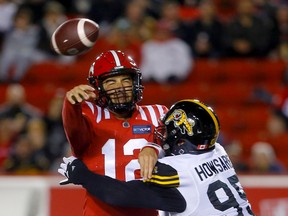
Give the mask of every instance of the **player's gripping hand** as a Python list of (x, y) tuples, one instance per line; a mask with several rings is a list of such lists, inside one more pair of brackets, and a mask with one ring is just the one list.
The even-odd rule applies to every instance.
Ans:
[(66, 93), (66, 97), (71, 104), (74, 104), (83, 102), (85, 100), (96, 99), (97, 97), (96, 93), (94, 88), (88, 85), (78, 85)]
[(158, 156), (154, 148), (148, 147), (147, 148), (143, 148), (139, 154), (138, 159), (138, 163), (139, 161), (141, 172), (140, 170), (141, 178), (142, 176), (144, 180), (149, 179), (153, 176), (152, 175), (153, 170), (158, 158)]
[(76, 184), (83, 184), (83, 183), (88, 175), (86, 176), (87, 171), (89, 174), (89, 171), (85, 164), (80, 160), (73, 156), (66, 158), (65, 156), (63, 159), (63, 163), (60, 164), (60, 168), (58, 170), (59, 173), (65, 177), (67, 178), (61, 181), (60, 180), (60, 185), (63, 185), (71, 183)]

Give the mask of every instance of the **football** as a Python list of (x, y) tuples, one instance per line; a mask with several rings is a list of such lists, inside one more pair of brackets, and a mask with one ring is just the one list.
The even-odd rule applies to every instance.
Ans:
[(54, 32), (51, 38), (51, 45), (54, 51), (60, 55), (73, 56), (85, 53), (91, 48), (93, 47), (96, 42), (98, 38), (99, 32), (99, 25), (95, 22), (89, 19), (85, 18), (73, 18), (75, 19), (70, 19), (61, 24)]

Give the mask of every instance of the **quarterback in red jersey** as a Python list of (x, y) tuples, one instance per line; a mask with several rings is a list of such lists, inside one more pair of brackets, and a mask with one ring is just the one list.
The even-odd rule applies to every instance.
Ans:
[[(153, 134), (154, 128), (158, 126), (158, 119), (167, 112), (167, 107), (160, 105), (139, 105), (137, 104), (142, 98), (143, 87), (141, 83), (142, 75), (134, 60), (120, 51), (110, 50), (99, 55), (91, 66), (88, 79), (90, 85), (80, 85), (75, 87), (66, 93), (63, 109), (63, 119), (65, 132), (71, 146), (74, 156), (82, 160), (90, 170), (96, 173), (109, 176), (117, 179), (125, 181), (142, 178), (140, 177), (149, 178), (152, 174), (153, 168), (157, 160), (158, 154), (164, 153), (160, 146), (156, 146), (149, 142), (153, 142)], [(157, 211), (150, 209), (138, 209), (110, 206), (87, 193), (83, 213), (84, 216), (123, 216), (135, 215), (135, 210), (138, 216), (144, 216), (158, 215)]]

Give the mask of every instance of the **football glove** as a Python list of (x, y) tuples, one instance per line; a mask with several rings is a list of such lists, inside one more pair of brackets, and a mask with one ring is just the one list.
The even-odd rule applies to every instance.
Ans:
[(89, 171), (85, 164), (80, 160), (73, 156), (66, 158), (65, 156), (63, 159), (63, 163), (60, 164), (60, 168), (58, 170), (59, 173), (65, 177), (67, 178), (59, 182), (60, 185), (65, 185), (70, 183), (77, 184), (83, 184), (84, 181), (86, 176), (85, 176), (88, 171), (89, 174)]

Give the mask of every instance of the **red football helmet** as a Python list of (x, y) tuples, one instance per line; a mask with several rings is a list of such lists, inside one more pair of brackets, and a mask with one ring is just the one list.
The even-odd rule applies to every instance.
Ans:
[[(142, 82), (142, 75), (137, 65), (133, 59), (129, 56), (125, 55), (122, 51), (110, 50), (101, 54), (100, 54), (92, 64), (89, 71), (88, 81), (96, 90), (98, 94), (98, 97), (96, 101), (97, 105), (102, 107), (106, 107), (110, 110), (124, 116), (131, 115), (136, 105), (142, 98), (143, 89)], [(133, 82), (132, 87), (132, 99), (130, 102), (122, 103), (113, 103), (110, 97), (112, 95), (103, 89), (103, 81), (107, 78), (119, 75), (130, 75)], [(131, 91), (131, 88), (122, 89), (123, 93), (127, 95), (127, 91)]]

